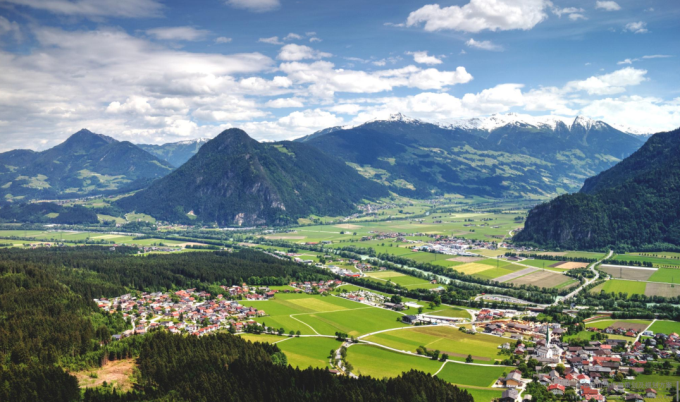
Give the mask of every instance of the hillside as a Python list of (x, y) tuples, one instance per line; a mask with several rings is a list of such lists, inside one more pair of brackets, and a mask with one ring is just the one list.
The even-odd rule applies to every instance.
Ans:
[(80, 196), (91, 194), (99, 194), (116, 190), (140, 188), (151, 179), (164, 176), (173, 169), (169, 164), (160, 160), (127, 141), (121, 142), (109, 137), (93, 133), (87, 130), (82, 130), (70, 136), (65, 142), (45, 151), (15, 150), (0, 154), (0, 197), (10, 201)]
[(260, 143), (251, 138), (241, 129), (229, 129), (201, 147), (198, 153), (182, 166), (164, 178), (156, 181), (149, 188), (118, 201), (118, 205), (127, 210), (136, 210), (164, 220), (187, 221), (189, 214), (205, 222), (216, 222), (221, 225), (283, 224), (311, 214), (332, 216), (348, 214), (354, 210), (354, 205), (364, 199), (375, 199), (389, 194), (383, 186), (363, 178), (344, 163), (305, 144), (291, 142), (269, 143)]
[(210, 140), (206, 138), (199, 138), (199, 139), (163, 144), (162, 145), (144, 144), (137, 144), (137, 146), (160, 159), (165, 161), (175, 167), (179, 167), (185, 163), (194, 155), (195, 155), (202, 146)]
[(543, 196), (568, 191), (576, 191), (586, 178), (605, 170), (635, 151), (644, 143), (645, 138), (624, 133), (603, 122), (580, 117), (573, 119), (546, 116), (541, 118), (511, 114), (464, 120), (448, 125), (434, 124), (408, 118), (398, 114), (387, 120), (376, 120), (354, 127), (333, 127), (296, 140), (316, 147), (329, 154), (340, 156), (364, 176), (389, 186), (391, 190), (406, 196), (426, 197), (434, 193), (451, 193), (500, 197), (509, 196)]
[(580, 193), (560, 196), (550, 202), (538, 206), (531, 211), (526, 221), (525, 228), (515, 236), (514, 240), (521, 243), (532, 243), (555, 247), (584, 249), (611, 246), (639, 246), (657, 243), (668, 243), (680, 245), (680, 208), (678, 202), (680, 198), (680, 129), (672, 132), (654, 134), (641, 149), (612, 168), (586, 181)]

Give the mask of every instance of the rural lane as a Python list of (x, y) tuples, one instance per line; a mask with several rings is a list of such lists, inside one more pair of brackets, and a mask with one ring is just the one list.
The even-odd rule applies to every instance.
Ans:
[(608, 254), (603, 258), (589, 265), (589, 269), (595, 273), (595, 278), (587, 279), (585, 283), (572, 292), (565, 296), (561, 299), (557, 299), (552, 305), (556, 305), (561, 301), (565, 301), (571, 298), (577, 294), (585, 287), (599, 279), (599, 271), (595, 270), (595, 266), (605, 260), (611, 257), (614, 251), (609, 250)]

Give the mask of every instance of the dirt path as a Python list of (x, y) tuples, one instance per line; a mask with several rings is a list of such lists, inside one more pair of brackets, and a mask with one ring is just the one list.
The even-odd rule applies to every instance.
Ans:
[[(102, 367), (95, 370), (84, 371), (73, 373), (76, 376), (81, 387), (94, 387), (101, 386), (105, 381), (109, 384), (114, 384), (119, 390), (128, 390), (132, 387), (132, 383), (130, 377), (135, 366), (135, 359), (125, 359), (121, 360), (110, 361)], [(89, 375), (94, 372), (97, 378), (93, 378)]]

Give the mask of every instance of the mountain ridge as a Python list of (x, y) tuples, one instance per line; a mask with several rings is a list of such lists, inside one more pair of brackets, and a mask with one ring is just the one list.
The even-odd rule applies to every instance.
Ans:
[(625, 250), (653, 245), (659, 246), (664, 243), (680, 246), (680, 208), (677, 201), (680, 197), (680, 129), (674, 131), (655, 134), (637, 151), (613, 167), (585, 181), (580, 192), (561, 196), (549, 202), (539, 205), (530, 211), (524, 229), (515, 235), (514, 239), (517, 243), (572, 249), (594, 249), (607, 247)]
[(297, 219), (311, 215), (344, 215), (353, 212), (356, 204), (364, 199), (375, 199), (389, 195), (388, 191), (380, 185), (362, 177), (343, 162), (305, 144), (286, 141), (275, 143), (262, 143), (253, 139), (240, 129), (228, 129), (205, 144), (185, 163), (167, 176), (152, 183), (150, 187), (131, 196), (119, 200), (118, 205), (125, 209), (143, 212), (162, 220), (189, 221), (194, 217), (204, 222), (216, 222), (219, 226), (274, 224), (294, 223)]
[(9, 201), (48, 198), (57, 198), (67, 195), (72, 197), (96, 193), (101, 194), (123, 189), (138, 189), (152, 179), (163, 176), (171, 171), (172, 167), (128, 141), (118, 141), (113, 138), (82, 129), (54, 147), (40, 152), (25, 150), (14, 150), (0, 154), (0, 196)]

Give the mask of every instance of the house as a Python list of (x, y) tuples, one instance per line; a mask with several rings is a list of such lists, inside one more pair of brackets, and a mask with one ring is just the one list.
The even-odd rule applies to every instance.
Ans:
[(548, 387), (548, 391), (553, 394), (557, 396), (561, 396), (564, 395), (565, 389), (566, 388), (562, 385), (558, 384), (553, 384)]
[(501, 398), (500, 397), (499, 402), (515, 402), (517, 401), (519, 397), (519, 393), (517, 390), (513, 389), (508, 389), (504, 391), (503, 392)]
[(402, 317), (402, 322), (409, 324), (415, 324), (418, 319), (417, 318), (415, 315), (407, 315)]
[(507, 375), (505, 379), (505, 386), (508, 388), (512, 388), (521, 387), (523, 384), (521, 377), (521, 372), (517, 370), (514, 370)]
[(644, 402), (644, 398), (641, 396), (637, 394), (626, 394), (625, 399), (626, 402)]
[(657, 392), (656, 390), (649, 388), (645, 390), (645, 397), (648, 398), (656, 398)]

